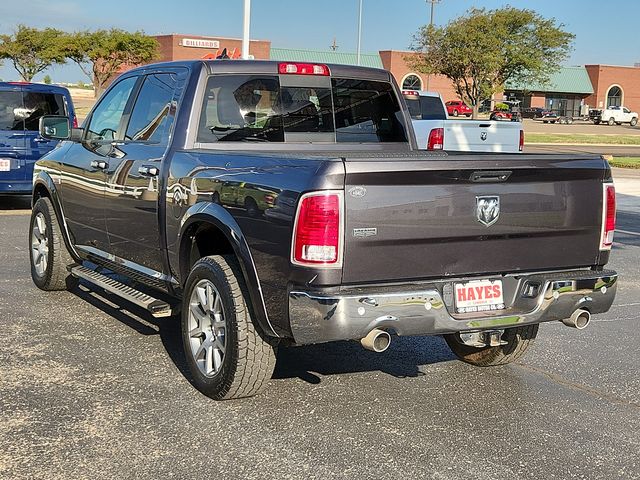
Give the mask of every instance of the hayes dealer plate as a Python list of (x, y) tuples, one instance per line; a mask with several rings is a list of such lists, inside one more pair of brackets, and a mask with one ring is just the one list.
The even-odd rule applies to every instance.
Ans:
[(462, 283), (455, 283), (455, 304), (457, 313), (481, 312), (488, 311), (501, 310), (505, 308), (503, 296), (502, 280), (493, 280), (485, 279), (483, 280), (478, 280)]
[(0, 159), (0, 171), (10, 171), (11, 167), (11, 160), (9, 159)]

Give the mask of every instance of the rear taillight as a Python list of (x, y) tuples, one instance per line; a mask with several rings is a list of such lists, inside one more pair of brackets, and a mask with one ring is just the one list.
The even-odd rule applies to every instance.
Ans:
[(78, 124), (77, 117), (74, 115), (72, 119), (72, 127), (74, 128), (78, 128)]
[(431, 130), (428, 139), (427, 150), (442, 150), (444, 146), (444, 128), (436, 128)]
[(524, 130), (520, 130), (519, 139), (519, 151), (522, 152), (524, 148), (524, 143), (525, 139)]
[(610, 250), (613, 242), (615, 228), (616, 206), (615, 188), (613, 183), (605, 183), (603, 186), (603, 201), (602, 224), (602, 230), (600, 250)]
[(279, 74), (315, 75), (322, 76), (329, 76), (330, 72), (328, 66), (322, 64), (300, 63), (279, 63)]
[(294, 228), (291, 262), (295, 264), (313, 266), (340, 266), (342, 259), (342, 239), (343, 233), (342, 220), (342, 192), (314, 192), (302, 196), (298, 206)]

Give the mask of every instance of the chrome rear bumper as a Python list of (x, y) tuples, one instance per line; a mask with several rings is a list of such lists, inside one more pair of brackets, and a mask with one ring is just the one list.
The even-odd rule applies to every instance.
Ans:
[[(453, 280), (447, 280), (390, 287), (381, 286), (323, 291), (310, 291), (292, 290), (289, 295), (289, 311), (290, 323), (295, 342), (299, 344), (318, 343), (337, 340), (359, 339), (375, 328), (391, 330), (400, 335), (435, 335), (455, 332), (505, 328), (568, 318), (578, 308), (586, 309), (593, 314), (606, 312), (612, 306), (617, 286), (617, 272), (611, 271), (576, 270), (564, 272), (506, 275), (499, 278), (503, 281), (504, 297), (506, 309), (492, 312), (456, 314), (453, 305)], [(533, 295), (530, 286), (537, 286)], [(464, 282), (471, 279), (458, 279)]]

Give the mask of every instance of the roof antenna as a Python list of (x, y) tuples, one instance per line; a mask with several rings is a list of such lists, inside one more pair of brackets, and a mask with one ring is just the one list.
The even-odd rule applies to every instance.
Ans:
[(216, 57), (216, 59), (230, 59), (230, 58), (227, 52), (227, 48), (224, 48), (221, 54)]

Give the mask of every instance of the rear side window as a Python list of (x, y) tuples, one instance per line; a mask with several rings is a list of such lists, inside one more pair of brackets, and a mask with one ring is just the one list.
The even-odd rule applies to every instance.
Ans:
[(425, 96), (421, 96), (420, 99), (421, 110), (422, 120), (446, 120), (446, 114), (441, 101), (438, 97)]
[(23, 107), (22, 99), (22, 95), (20, 91), (0, 91), (0, 130), (23, 130), (23, 121), (26, 113)]
[(332, 78), (336, 133), (336, 142), (363, 142), (367, 143), (388, 142), (406, 142), (407, 138), (402, 117), (402, 110), (392, 87), (390, 83), (364, 80), (346, 79), (338, 79)]
[(169, 136), (174, 116), (176, 106), (173, 97), (177, 81), (176, 75), (168, 73), (164, 74), (154, 74), (146, 76), (133, 108), (125, 136), (125, 140), (138, 141), (145, 141), (153, 143), (168, 144)]
[(315, 134), (323, 134), (314, 138), (327, 142), (327, 134), (339, 142), (374, 142), (407, 141), (402, 119), (402, 112), (391, 84), (383, 82), (333, 79), (332, 88), (303, 86), (281, 86), (277, 76), (242, 75), (218, 75), (208, 78), (197, 138), (199, 142), (238, 141), (284, 142), (290, 133), (289, 141), (296, 138), (295, 134), (306, 134), (305, 141), (312, 141)]
[(66, 115), (63, 95), (59, 94), (24, 91), (24, 112), (25, 130), (36, 131), (39, 129), (39, 119), (44, 115)]

